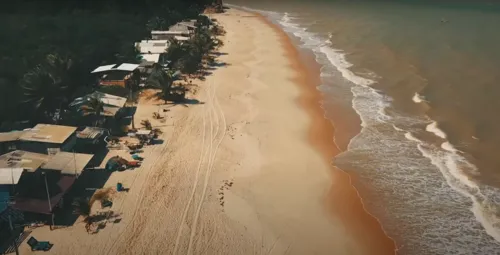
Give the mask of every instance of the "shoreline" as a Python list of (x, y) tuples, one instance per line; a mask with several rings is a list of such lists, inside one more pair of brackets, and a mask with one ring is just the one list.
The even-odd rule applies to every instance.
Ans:
[[(150, 119), (153, 112), (163, 112), (163, 121), (151, 119), (151, 125), (162, 129), (161, 139), (165, 142), (145, 148), (143, 164), (133, 171), (113, 172), (103, 187), (113, 189), (118, 181), (130, 190), (113, 194), (113, 207), (108, 209), (96, 207), (93, 212), (112, 211), (121, 217), (119, 222), (107, 222), (107, 226), (94, 235), (87, 234), (81, 219), (71, 226), (51, 231), (46, 227), (34, 229), (32, 234), (40, 240), (56, 242), (51, 252), (55, 254), (159, 254), (347, 254), (354, 255), (391, 254), (391, 248), (381, 230), (365, 223), (374, 221), (360, 206), (360, 200), (352, 195), (350, 182), (336, 176), (331, 160), (338, 151), (333, 142), (334, 129), (319, 106), (321, 95), (315, 88), (320, 77), (301, 62), (301, 55), (284, 32), (261, 16), (231, 8), (226, 14), (213, 15), (228, 32), (222, 38), (225, 44), (218, 52), (217, 62), (221, 64), (202, 80), (193, 80), (186, 97), (196, 103), (186, 105), (172, 104), (165, 105), (145, 93), (139, 102), (134, 120), (137, 125), (144, 119)], [(347, 217), (337, 208), (346, 208), (347, 216), (353, 214), (357, 217)], [(23, 253), (32, 254), (24, 243), (21, 248)], [(114, 151), (108, 155), (129, 154), (125, 151)]]
[[(332, 185), (324, 202), (330, 213), (348, 222), (346, 225), (354, 234), (358, 238), (365, 244), (367, 248), (378, 250), (376, 251), (370, 250), (371, 254), (396, 254), (397, 250), (396, 242), (386, 233), (380, 221), (366, 209), (363, 203), (363, 199), (356, 188), (352, 185), (354, 176), (337, 167), (333, 163), (333, 158), (343, 151), (335, 144), (335, 128), (334, 123), (326, 118), (324, 111), (321, 107), (323, 96), (316, 88), (321, 82), (318, 67), (309, 68), (302, 64), (299, 49), (296, 48), (288, 34), (277, 25), (273, 23), (260, 13), (243, 10), (255, 14), (261, 20), (273, 29), (280, 37), (281, 43), (286, 50), (287, 57), (290, 61), (291, 67), (297, 74), (292, 81), (300, 90), (300, 96), (296, 100), (298, 105), (306, 112), (310, 119), (310, 124), (308, 132), (308, 140), (311, 145), (321, 156), (326, 163), (331, 167), (332, 181)], [(346, 201), (350, 202), (349, 206), (344, 208), (338, 206), (340, 203), (344, 207)], [(366, 229), (370, 229), (371, 234), (366, 234)], [(318, 70), (313, 73), (313, 70)]]

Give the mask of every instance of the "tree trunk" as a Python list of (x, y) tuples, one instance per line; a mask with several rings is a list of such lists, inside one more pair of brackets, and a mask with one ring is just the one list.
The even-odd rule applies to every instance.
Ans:
[[(132, 129), (135, 129), (135, 118), (134, 120), (135, 113), (131, 116), (131, 120), (132, 124), (131, 122), (132, 126)], [(129, 99), (132, 100), (132, 90), (133, 89), (129, 88)]]

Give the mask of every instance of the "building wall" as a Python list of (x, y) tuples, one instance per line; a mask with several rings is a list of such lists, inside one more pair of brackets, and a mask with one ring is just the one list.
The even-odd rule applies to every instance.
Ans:
[(18, 144), (18, 142), (16, 141), (10, 141), (8, 142), (4, 142), (0, 143), (0, 155), (16, 150), (17, 150)]

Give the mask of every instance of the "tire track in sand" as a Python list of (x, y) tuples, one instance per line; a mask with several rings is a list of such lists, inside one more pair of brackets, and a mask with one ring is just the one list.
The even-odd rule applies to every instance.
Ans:
[[(217, 144), (214, 150), (210, 149), (211, 154), (209, 160), (207, 167), (207, 173), (205, 174), (205, 178), (201, 198), (194, 216), (193, 224), (191, 230), (188, 249), (187, 254), (192, 254), (193, 244), (201, 209), (205, 198), (208, 185), (213, 169), (214, 163), (218, 149), (224, 138), (226, 134), (227, 125), (224, 113), (221, 108), (216, 94), (216, 87), (213, 79), (211, 79), (212, 83), (211, 89), (212, 91), (211, 97), (211, 101), (210, 105), (216, 119), (217, 123), (217, 130), (214, 137), (211, 141), (212, 145), (215, 141)], [(222, 136), (217, 141), (217, 136), (221, 128), (221, 123), (219, 122), (223, 122), (222, 132)], [(219, 113), (216, 112), (219, 111)]]
[[(151, 164), (146, 175), (144, 183), (143, 183), (139, 192), (139, 195), (135, 204), (136, 205), (130, 221), (128, 223), (123, 229), (127, 229), (131, 223), (132, 223), (135, 218), (140, 206), (138, 206), (142, 201), (145, 188), (146, 185), (144, 185), (149, 179), (154, 168), (158, 163), (160, 161), (161, 157), (166, 151), (169, 147), (170, 138), (167, 143), (162, 147), (158, 147), (154, 148), (153, 149), (149, 155), (153, 154), (156, 149), (161, 148), (161, 151), (154, 160)], [(123, 231), (115, 240), (107, 250), (106, 254), (110, 254), (113, 249), (119, 241), (123, 238), (123, 234), (127, 231)], [(126, 203), (125, 202), (124, 200), (118, 209), (118, 211), (121, 211), (122, 206)], [(133, 182), (132, 183), (132, 187), (136, 180), (137, 180), (138, 176), (136, 175)], [(140, 171), (143, 172), (144, 170)], [(108, 245), (104, 246), (107, 247)]]
[(200, 152), (200, 155), (193, 185), (190, 196), (188, 202), (185, 207), (179, 225), (177, 233), (176, 242), (175, 240), (174, 250), (173, 254), (177, 254), (179, 244), (182, 233), (183, 228), (189, 209), (191, 206), (193, 200), (196, 193), (197, 185), (199, 180), (202, 163), (204, 160), (208, 152), (204, 150), (206, 139), (206, 123), (205, 110), (203, 114), (203, 127), (202, 144)]

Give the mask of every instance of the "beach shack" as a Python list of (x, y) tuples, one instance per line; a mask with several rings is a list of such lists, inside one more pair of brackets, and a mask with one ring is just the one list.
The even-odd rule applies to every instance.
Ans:
[(49, 155), (30, 152), (26, 151), (16, 150), (5, 154), (0, 155), (0, 185), (4, 188), (3, 190), (8, 192), (10, 197), (14, 194), (18, 183), (24, 173), (37, 171), (43, 164), (47, 162), (50, 157)]
[(188, 37), (191, 35), (187, 29), (186, 27), (186, 29), (179, 31), (172, 31), (168, 30), (164, 31), (155, 31), (157, 30), (151, 31), (151, 35), (152, 39), (157, 40), (169, 40), (174, 39), (175, 36), (183, 36)]
[(38, 153), (53, 155), (60, 151), (71, 151), (76, 142), (75, 132), (77, 128), (76, 127), (68, 126), (45, 124), (38, 124), (33, 128), (24, 130), (23, 134), (20, 136), (17, 148), (21, 150)]
[(182, 44), (182, 43), (187, 41), (191, 39), (190, 38), (185, 36), (174, 36), (174, 39), (178, 41)]
[(17, 148), (18, 143), (19, 139), (24, 132), (22, 131), (12, 131), (10, 132), (1, 132), (0, 135), (0, 154), (10, 152), (16, 150)]
[(130, 88), (139, 85), (137, 84), (137, 79), (134, 79), (134, 70), (138, 69), (138, 64), (124, 63), (117, 66), (116, 64), (100, 66), (95, 69), (90, 73), (98, 75), (98, 84), (102, 86), (118, 86), (126, 88)]
[[(135, 45), (136, 49), (140, 52), (143, 57), (149, 58), (148, 61), (156, 61), (158, 62), (162, 56), (161, 54), (165, 54), (169, 47), (171, 43), (167, 40), (146, 40), (148, 41), (143, 41), (135, 43)], [(144, 54), (152, 54), (150, 55), (146, 55), (144, 56)], [(153, 54), (159, 54), (157, 55), (151, 55)]]
[[(19, 189), (18, 183), (23, 175), (37, 171), (41, 166), (44, 163), (48, 160), (50, 156), (45, 154), (41, 154), (17, 150), (16, 150), (5, 154), (0, 155), (0, 229), (4, 229), (9, 220), (15, 223), (20, 223), (24, 221), (24, 214), (20, 211), (14, 208), (15, 202), (14, 196)], [(10, 232), (0, 231), (0, 240), (5, 240), (10, 239), (5, 243), (0, 243), (0, 251), (8, 243), (12, 243)]]
[(47, 160), (41, 164), (37, 170), (33, 171), (24, 171), (20, 178), (14, 193), (14, 200), (11, 207), (24, 213), (24, 218), (49, 221), (51, 218), (53, 223), (53, 217), (56, 208), (62, 208), (64, 205), (64, 196), (68, 193), (78, 177), (82, 172), (93, 157), (93, 154), (87, 154), (64, 152), (60, 152), (55, 155), (49, 156)]
[(173, 31), (182, 32), (184, 36), (185, 35), (192, 36), (195, 32), (196, 27), (195, 24), (196, 21), (191, 20), (189, 21), (185, 21), (179, 22), (169, 27), (169, 31)]
[(89, 94), (82, 97), (76, 98), (70, 105), (70, 107), (75, 107), (77, 108), (83, 106), (93, 98), (97, 99), (103, 103), (103, 110), (99, 115), (106, 117), (115, 117), (119, 112), (126, 104), (127, 98), (113, 95), (97, 91)]
[[(20, 151), (14, 151), (0, 156), (0, 253), (5, 252), (9, 246), (13, 243), (14, 239), (19, 235), (23, 228), (14, 228), (14, 233), (10, 229), (10, 225), (22, 224), (24, 220), (24, 214), (21, 212), (12, 208), (13, 200), (13, 196), (16, 190), (16, 187), (24, 171), (24, 166), (28, 169), (38, 168), (39, 166), (37, 158), (32, 159), (29, 157), (20, 157)], [(40, 154), (40, 158), (49, 157), (46, 155)]]
[(75, 147), (75, 151), (80, 152), (94, 152), (99, 150), (102, 144), (104, 144), (104, 139), (110, 132), (106, 129), (95, 127), (86, 127), (82, 130), (76, 132), (77, 142)]

